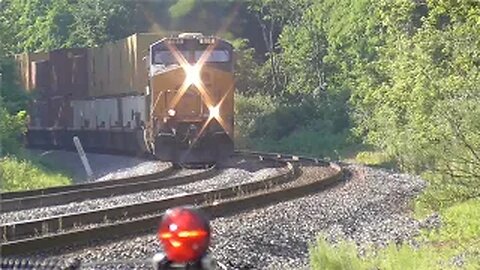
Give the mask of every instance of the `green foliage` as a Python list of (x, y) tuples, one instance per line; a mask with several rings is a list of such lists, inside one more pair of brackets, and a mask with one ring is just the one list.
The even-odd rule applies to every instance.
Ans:
[(195, 6), (197, 1), (195, 0), (179, 0), (169, 8), (170, 15), (174, 18), (182, 17), (190, 13)]
[(351, 140), (347, 132), (338, 134), (326, 133), (304, 129), (291, 134), (278, 140), (273, 140), (268, 138), (262, 139), (251, 139), (250, 146), (263, 151), (267, 151), (302, 155), (325, 158), (338, 159), (346, 157), (348, 149), (351, 147)]
[(430, 241), (437, 242), (439, 243), (454, 242), (463, 244), (480, 240), (480, 198), (476, 198), (453, 206), (445, 209), (441, 211), (442, 221), (442, 228), (438, 231), (425, 231), (424, 236)]
[(280, 0), (265, 0), (251, 2), (250, 7), (261, 21), (265, 30), (270, 22), (272, 28), (282, 28), (278, 41), (258, 75), (263, 93), (278, 97), (281, 104), (275, 112), (259, 117), (252, 135), (256, 138), (277, 141), (297, 133), (301, 130), (317, 131), (321, 134), (342, 134), (344, 129), (352, 128), (356, 135), (394, 159), (402, 169), (418, 173), (428, 172), (437, 176), (431, 178), (434, 189), (444, 188), (444, 194), (454, 193), (448, 198), (442, 197), (453, 203), (455, 198), (463, 200), (480, 195), (477, 188), (473, 188), (480, 178), (480, 123), (475, 115), (480, 115), (480, 55), (478, 49), (480, 45), (480, 9), (476, 1), (434, 1), (428, 2), (402, 1), (340, 0), (302, 1), (297, 4)]
[(255, 50), (248, 47), (248, 40), (244, 39), (238, 39), (231, 41), (234, 47), (235, 53), (235, 73), (237, 93), (248, 95), (253, 95), (263, 92), (263, 85), (261, 65), (256, 62), (255, 55)]
[(257, 149), (259, 150), (301, 154), (320, 157), (326, 157), (337, 158), (344, 155), (343, 151), (355, 142), (351, 140), (349, 130), (342, 128), (336, 131), (337, 125), (328, 117), (322, 120), (321, 116), (327, 114), (323, 112), (318, 112), (314, 104), (310, 104), (306, 103), (299, 106), (281, 106), (278, 100), (259, 94), (249, 97), (237, 94), (235, 101), (235, 119), (236, 141), (237, 145), (242, 148), (248, 147)]
[(405, 270), (454, 269), (460, 269), (453, 264), (453, 257), (461, 255), (466, 259), (462, 269), (477, 269), (479, 263), (477, 256), (480, 250), (478, 244), (469, 247), (461, 253), (451, 247), (445, 248), (446, 247), (438, 248), (433, 243), (429, 243), (419, 248), (413, 248), (406, 244), (398, 246), (391, 244), (385, 248), (375, 250), (369, 249), (360, 256), (360, 252), (356, 245), (350, 241), (343, 241), (334, 245), (327, 242), (324, 238), (320, 237), (315, 246), (310, 247), (310, 265), (311, 269), (358, 270), (368, 270), (372, 269), (393, 270), (401, 269)]
[(368, 269), (368, 263), (363, 260), (358, 256), (358, 252), (356, 247), (353, 243), (349, 242), (343, 242), (339, 243), (336, 247), (332, 246), (326, 241), (324, 237), (319, 237), (315, 246), (310, 247), (310, 263), (311, 269), (315, 269), (348, 270), (355, 270)]
[(387, 156), (385, 153), (377, 151), (361, 151), (356, 154), (355, 161), (361, 164), (363, 164), (371, 166), (385, 167), (392, 168), (396, 167), (394, 163), (392, 161), (391, 157)]
[[(471, 117), (479, 112), (478, 63), (479, 56), (477, 48), (480, 44), (479, 33), (475, 20), (479, 10), (472, 9), (470, 14), (454, 14), (468, 20), (451, 24), (447, 27), (440, 29), (436, 28), (437, 14), (441, 5), (432, 3), (428, 7), (430, 11), (429, 15), (423, 18), (423, 25), (406, 27), (398, 18), (410, 18), (418, 11), (418, 7), (410, 3), (406, 8), (392, 9), (387, 13), (382, 14), (385, 26), (393, 34), (385, 36), (387, 43), (380, 52), (380, 57), (376, 63), (377, 72), (382, 74), (383, 80), (377, 84), (360, 87), (357, 94), (362, 95), (362, 101), (355, 105), (366, 114), (363, 119), (359, 113), (359, 129), (368, 130), (369, 140), (399, 159), (404, 168), (419, 171), (432, 168), (440, 160), (452, 162), (456, 156), (477, 163), (471, 156), (478, 150), (480, 139), (473, 134), (479, 134), (478, 124)], [(462, 8), (444, 11), (444, 16), (454, 15), (446, 12), (456, 12)], [(469, 0), (458, 5), (469, 6)], [(473, 148), (473, 153), (464, 150), (469, 147)], [(380, 3), (380, 9), (390, 4)]]
[(310, 248), (310, 261), (311, 269), (358, 270), (380, 269), (385, 270), (403, 269), (408, 270), (425, 269), (440, 269), (440, 263), (439, 258), (432, 257), (434, 253), (427, 249), (415, 250), (407, 245), (397, 247), (393, 244), (383, 249), (375, 251), (368, 251), (360, 258), (359, 251), (354, 243), (347, 241), (343, 241), (335, 245), (329, 244), (323, 237), (319, 237), (316, 246)]
[(26, 130), (26, 123), (27, 119), (26, 108), (28, 100), (28, 97), (26, 93), (20, 89), (15, 79), (15, 67), (13, 62), (9, 59), (0, 59), (0, 73), (2, 74), (2, 78), (0, 86), (0, 157), (5, 154), (13, 154), (18, 152), (21, 147), (20, 139)]
[(0, 59), (0, 73), (2, 76), (0, 87), (0, 103), (1, 107), (5, 108), (10, 114), (15, 114), (22, 110), (26, 110), (29, 97), (27, 93), (20, 88), (17, 81), (16, 71), (15, 64), (12, 59)]
[(82, 0), (78, 1), (60, 0), (51, 1), (35, 0), (28, 1), (14, 0), (6, 0), (2, 1), (3, 8), (0, 12), (0, 25), (5, 31), (0, 32), (1, 41), (5, 43), (4, 54), (11, 54), (26, 51), (49, 50), (67, 47), (81, 47), (98, 45), (105, 42), (122, 38), (134, 32), (136, 26), (135, 21), (136, 4), (132, 1), (124, 0), (113, 1), (93, 0)]
[(0, 98), (0, 157), (4, 154), (12, 153), (17, 153), (21, 147), (20, 139), (22, 134), (26, 131), (26, 111), (21, 111), (14, 115), (9, 114), (5, 108), (1, 107), (2, 103)]
[(70, 184), (71, 180), (67, 177), (61, 174), (50, 171), (38, 163), (34, 163), (31, 161), (8, 156), (0, 159), (0, 178), (3, 192), (35, 189)]

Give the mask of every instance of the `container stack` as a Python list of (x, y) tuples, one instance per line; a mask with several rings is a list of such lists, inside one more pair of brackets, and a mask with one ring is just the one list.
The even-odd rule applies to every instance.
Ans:
[(146, 110), (145, 90), (148, 84), (148, 63), (146, 62), (150, 45), (162, 37), (158, 34), (136, 34), (119, 41), (108, 43), (101, 47), (62, 49), (52, 51), (48, 53), (25, 53), (16, 56), (21, 84), (27, 91), (32, 93), (33, 99), (30, 105), (30, 111), (31, 119), (29, 129), (112, 129), (116, 128), (125, 129), (138, 127), (139, 123), (146, 120)]

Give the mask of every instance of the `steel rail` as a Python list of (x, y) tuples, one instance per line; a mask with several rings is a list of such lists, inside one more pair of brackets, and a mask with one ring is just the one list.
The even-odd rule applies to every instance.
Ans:
[[(122, 180), (117, 183), (118, 180), (113, 180), (106, 184), (95, 187), (80, 185), (82, 186), (74, 185), (73, 189), (56, 193), (10, 199), (0, 201), (1, 208), (0, 212), (8, 212), (40, 207), (64, 204), (79, 201), (83, 201), (87, 199), (93, 199), (133, 193), (150, 189), (160, 189), (189, 183), (209, 178), (218, 172), (214, 166), (199, 173), (189, 175), (174, 177), (156, 177), (151, 175), (143, 176), (147, 178), (144, 178), (140, 176)], [(173, 171), (169, 173), (174, 174)], [(132, 179), (134, 181), (127, 181)]]
[(93, 182), (76, 184), (72, 185), (60, 186), (38, 189), (24, 191), (8, 192), (0, 193), (0, 198), (3, 200), (19, 199), (36, 196), (45, 195), (64, 192), (72, 191), (80, 189), (88, 189), (104, 187), (116, 184), (121, 184), (153, 180), (160, 178), (164, 178), (174, 173), (176, 170), (174, 166), (168, 166), (166, 169), (150, 174), (136, 176), (104, 181)]
[[(301, 170), (298, 168), (299, 164), (304, 163), (328, 166), (336, 172), (322, 179), (305, 183), (296, 183), (290, 187), (275, 189), (278, 184), (287, 182), (286, 176), (275, 176), (280, 178), (276, 180), (270, 179), (269, 184), (265, 184), (268, 179), (263, 181), (261, 185), (257, 182), (243, 184), (242, 188), (236, 187), (224, 188), (221, 193), (217, 190), (206, 191), (209, 193), (189, 194), (183, 197), (190, 199), (171, 198), (170, 204), (164, 204), (163, 207), (168, 207), (187, 204), (196, 204), (213, 218), (228, 216), (243, 211), (302, 196), (322, 190), (338, 182), (342, 176), (342, 168), (334, 163), (323, 162), (313, 159), (283, 156), (287, 159), (291, 159), (295, 161), (291, 167), (290, 177), (293, 179), (301, 174)], [(142, 232), (150, 232), (157, 226), (162, 214), (161, 209), (157, 209), (155, 214), (113, 224), (104, 224), (94, 227), (76, 231), (62, 232), (57, 234), (13, 241), (7, 242), (1, 245), (3, 255), (10, 255), (19, 254), (79, 243), (84, 243), (93, 240), (129, 235)], [(265, 188), (261, 193), (261, 186)], [(213, 199), (218, 201), (210, 203)]]

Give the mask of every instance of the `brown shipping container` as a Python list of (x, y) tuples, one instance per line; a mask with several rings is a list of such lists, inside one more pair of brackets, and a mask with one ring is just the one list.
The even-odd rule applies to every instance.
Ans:
[(22, 87), (29, 92), (35, 90), (33, 83), (32, 70), (33, 63), (37, 61), (49, 60), (49, 53), (40, 52), (38, 53), (24, 53), (16, 55), (15, 59), (17, 63), (17, 71), (20, 76), (20, 82)]
[(120, 45), (121, 41), (109, 43), (107, 47), (108, 49), (108, 77), (109, 81), (108, 82), (108, 86), (106, 90), (108, 96), (114, 96), (112, 95), (122, 94), (122, 87), (123, 89), (122, 81), (122, 77), (120, 61), (121, 60), (122, 48)]
[(48, 60), (43, 60), (39, 61), (32, 62), (32, 86), (38, 93), (37, 97), (48, 97), (50, 92), (51, 84), (51, 78), (50, 73), (51, 75), (51, 69), (50, 64)]
[(99, 48), (93, 48), (88, 50), (89, 60), (88, 71), (90, 80), (89, 87), (89, 97), (101, 97), (110, 96), (144, 94), (148, 82), (146, 57), (148, 56), (149, 45), (163, 37), (159, 34), (136, 34), (113, 43), (108, 43)]
[[(74, 49), (61, 49), (50, 52), (50, 62), (52, 69), (52, 96), (73, 96), (75, 91), (75, 97), (81, 97), (86, 95), (86, 89), (75, 89), (73, 82), (74, 81), (73, 68), (73, 59), (77, 56), (82, 57), (87, 57), (87, 49), (76, 48)], [(86, 69), (86, 65), (83, 68)], [(80, 70), (82, 67), (79, 67)]]
[(95, 97), (104, 96), (105, 89), (106, 83), (109, 79), (108, 78), (108, 66), (107, 68), (108, 56), (105, 47), (98, 47), (94, 48), (88, 49), (88, 72), (89, 82), (88, 97)]
[(88, 58), (87, 56), (88, 66), (88, 75), (89, 79), (88, 84), (88, 96), (96, 96), (93, 94), (99, 91), (97, 91), (98, 85), (98, 79), (97, 72), (98, 74), (97, 66), (97, 62), (98, 60), (96, 56), (97, 56), (99, 48), (88, 48), (90, 49), (87, 49)]
[(87, 58), (87, 54), (83, 55), (77, 55), (72, 58), (72, 98), (85, 98), (88, 94), (88, 77)]

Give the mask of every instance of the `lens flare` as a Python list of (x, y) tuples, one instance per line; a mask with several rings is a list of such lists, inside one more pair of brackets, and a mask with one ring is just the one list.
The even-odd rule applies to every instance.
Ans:
[(173, 109), (169, 109), (167, 112), (170, 117), (174, 117), (176, 115), (176, 111)]
[(219, 105), (209, 107), (209, 118), (211, 119), (216, 118), (217, 120), (220, 116), (220, 105), (222, 104), (217, 104)]
[(185, 84), (189, 86), (192, 85), (199, 85), (201, 81), (200, 77), (200, 73), (201, 67), (198, 65), (190, 65), (188, 64), (183, 67), (185, 71), (186, 75)]

